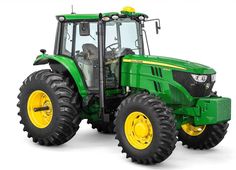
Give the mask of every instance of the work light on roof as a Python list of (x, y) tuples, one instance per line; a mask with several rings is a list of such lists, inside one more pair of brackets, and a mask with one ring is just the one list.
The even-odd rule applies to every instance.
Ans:
[(133, 7), (128, 6), (124, 7), (121, 11), (121, 13), (135, 13), (135, 9)]
[(109, 21), (111, 19), (109, 17), (105, 16), (101, 19), (104, 21)]
[(116, 20), (120, 17), (117, 15), (113, 15), (112, 18), (114, 20)]
[(145, 17), (142, 15), (140, 15), (139, 18), (139, 20), (143, 21), (144, 19), (145, 21)]
[(60, 20), (58, 21), (62, 21), (61, 22), (65, 20), (66, 19), (62, 16), (61, 15), (58, 19)]

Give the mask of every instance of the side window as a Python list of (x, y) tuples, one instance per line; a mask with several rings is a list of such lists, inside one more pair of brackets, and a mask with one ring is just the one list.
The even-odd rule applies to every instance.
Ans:
[(72, 37), (73, 31), (73, 24), (71, 23), (65, 23), (64, 26), (63, 38), (62, 43), (62, 48), (61, 53), (62, 55), (71, 56), (72, 48), (72, 39), (73, 35)]

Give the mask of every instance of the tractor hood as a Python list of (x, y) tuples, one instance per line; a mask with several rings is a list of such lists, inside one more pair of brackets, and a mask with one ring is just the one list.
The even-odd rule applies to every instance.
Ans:
[(176, 70), (193, 73), (196, 74), (212, 74), (216, 73), (215, 70), (207, 66), (193, 62), (188, 61), (174, 58), (159, 56), (138, 55), (137, 55), (127, 55), (123, 58), (123, 62), (128, 62), (145, 64), (156, 65), (165, 68)]

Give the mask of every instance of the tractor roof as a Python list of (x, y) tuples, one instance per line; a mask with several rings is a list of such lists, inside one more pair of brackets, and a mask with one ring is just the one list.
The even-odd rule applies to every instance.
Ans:
[(147, 15), (143, 13), (135, 12), (135, 9), (131, 7), (124, 7), (121, 12), (112, 12), (97, 14), (66, 14), (57, 16), (57, 17), (60, 21), (61, 19), (64, 20), (70, 21), (77, 20), (96, 20), (100, 19), (100, 15), (102, 14), (102, 17), (109, 17), (109, 18), (115, 15), (119, 16), (134, 17), (144, 16), (145, 18), (149, 17)]

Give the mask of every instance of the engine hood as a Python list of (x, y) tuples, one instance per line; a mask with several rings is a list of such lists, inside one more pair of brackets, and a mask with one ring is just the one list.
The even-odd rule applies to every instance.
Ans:
[(212, 74), (216, 73), (215, 70), (207, 66), (197, 63), (179, 59), (167, 57), (159, 56), (138, 55), (127, 55), (123, 58), (123, 62), (128, 62), (137, 63), (154, 65), (169, 69), (183, 71), (198, 74)]

